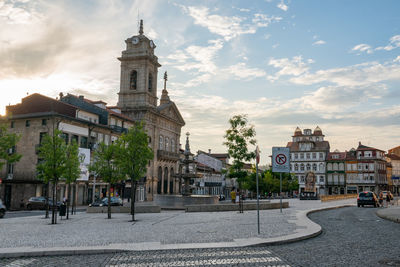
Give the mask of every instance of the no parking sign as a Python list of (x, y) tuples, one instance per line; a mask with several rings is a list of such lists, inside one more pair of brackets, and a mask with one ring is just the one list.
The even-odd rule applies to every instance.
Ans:
[(289, 156), (290, 152), (289, 148), (285, 147), (273, 147), (272, 150), (272, 171), (274, 172), (285, 173), (289, 173), (290, 171), (290, 160)]

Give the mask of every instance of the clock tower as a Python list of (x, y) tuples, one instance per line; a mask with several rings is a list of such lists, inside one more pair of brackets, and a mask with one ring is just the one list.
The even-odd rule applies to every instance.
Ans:
[(139, 34), (131, 37), (125, 40), (126, 46), (126, 50), (122, 51), (122, 56), (118, 58), (121, 63), (121, 70), (119, 98), (117, 105), (124, 113), (129, 113), (141, 110), (155, 109), (157, 105), (157, 78), (158, 68), (162, 66), (158, 62), (158, 58), (154, 54), (155, 45), (153, 41), (147, 38), (143, 33), (143, 20), (141, 20)]

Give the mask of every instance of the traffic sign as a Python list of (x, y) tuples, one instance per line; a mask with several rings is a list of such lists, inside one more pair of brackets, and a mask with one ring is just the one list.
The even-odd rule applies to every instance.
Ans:
[(272, 172), (289, 173), (290, 171), (290, 160), (289, 155), (290, 151), (289, 148), (285, 147), (273, 147), (272, 150)]

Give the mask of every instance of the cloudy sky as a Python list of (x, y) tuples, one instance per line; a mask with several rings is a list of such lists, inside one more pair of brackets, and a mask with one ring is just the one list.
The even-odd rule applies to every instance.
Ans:
[[(291, 0), (227, 1), (186, 1), (172, 0), (130, 1), (126, 0), (58, 1), (0, 0), (0, 112), (4, 114), (6, 105), (18, 103), (26, 94), (39, 93), (56, 98), (59, 92), (81, 94), (92, 100), (102, 99), (111, 105), (116, 104), (119, 87), (119, 62), (117, 58), (125, 48), (124, 40), (138, 33), (138, 18), (144, 19), (144, 33), (155, 42), (157, 55), (162, 66), (158, 73), (169, 72), (168, 88), (171, 98), (178, 106), (186, 122), (182, 133), (191, 132), (191, 148), (224, 153), (223, 139), (224, 131), (229, 127), (228, 120), (233, 114), (248, 114), (249, 121), (255, 126), (263, 160), (267, 162), (272, 146), (285, 146), (298, 125), (301, 129), (320, 127), (331, 145), (331, 150), (347, 150), (357, 146), (358, 142), (385, 150), (400, 145), (400, 1)], [(163, 87), (160, 79), (158, 87)]]

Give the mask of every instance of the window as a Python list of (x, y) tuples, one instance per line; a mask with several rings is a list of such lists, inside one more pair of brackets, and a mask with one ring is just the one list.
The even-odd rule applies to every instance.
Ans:
[(11, 121), (10, 128), (14, 128), (15, 126), (15, 122), (13, 121)]
[(316, 141), (319, 141), (319, 137), (316, 137)]
[(79, 139), (79, 136), (75, 135), (72, 135), (71, 138), (71, 143), (76, 142), (74, 143), (78, 143)]
[(306, 166), (307, 171), (311, 170), (311, 166), (308, 162)]
[(39, 144), (42, 144), (44, 136), (48, 135), (47, 134), (47, 132), (41, 132), (39, 136)]
[(176, 148), (175, 139), (171, 139), (171, 150), (172, 152), (176, 152)]
[(293, 154), (295, 155), (295, 159), (298, 159), (298, 154), (297, 153)]
[(14, 164), (12, 164), (8, 163), (7, 166), (7, 174), (10, 175), (11, 174), (12, 176), (14, 168)]
[(300, 170), (303, 171), (304, 171), (304, 164), (301, 164), (300, 166)]
[(45, 126), (47, 125), (47, 119), (42, 119), (42, 125)]
[(314, 151), (312, 154), (312, 158), (315, 159), (316, 159), (316, 153)]
[(322, 183), (324, 182), (324, 176), (320, 176), (319, 182)]
[(30, 120), (26, 120), (26, 124), (25, 122), (26, 127), (30, 127)]
[(69, 140), (69, 134), (67, 133), (62, 133), (61, 136), (61, 138), (63, 138), (65, 142), (65, 144), (68, 144)]
[(317, 171), (317, 164), (314, 163), (312, 167), (313, 171)]
[(310, 159), (310, 153), (306, 153), (306, 158), (309, 159)]
[(302, 153), (300, 153), (300, 159), (304, 159), (304, 154)]
[(319, 158), (322, 159), (323, 159), (323, 153), (319, 153)]
[(159, 150), (163, 150), (163, 136), (160, 135), (159, 140)]
[(169, 151), (169, 138), (167, 137), (165, 137), (165, 150), (168, 151)]
[(130, 78), (130, 89), (132, 90), (136, 90), (137, 88), (137, 71), (133, 70), (131, 73)]
[(81, 136), (80, 141), (80, 147), (83, 148), (87, 148), (88, 140), (88, 138), (84, 136)]
[(148, 91), (151, 92), (152, 90), (152, 75), (153, 74), (149, 73), (148, 80)]
[(300, 182), (304, 183), (305, 181), (305, 177), (303, 176), (300, 177)]
[(295, 171), (298, 171), (299, 167), (297, 163), (295, 165)]

